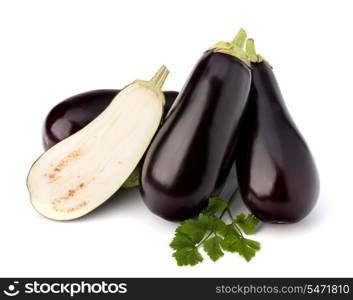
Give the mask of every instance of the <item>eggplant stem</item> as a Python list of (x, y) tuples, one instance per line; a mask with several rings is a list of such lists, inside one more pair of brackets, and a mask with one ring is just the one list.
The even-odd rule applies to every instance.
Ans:
[(155, 89), (160, 90), (161, 90), (162, 87), (169, 73), (169, 71), (166, 66), (162, 65), (159, 69), (151, 79), (149, 82)]
[(252, 61), (256, 60), (257, 56), (256, 58), (256, 53), (255, 44), (253, 39), (248, 39), (246, 42), (246, 52), (249, 57), (250, 60)]
[(254, 63), (263, 61), (263, 58), (259, 55), (256, 52), (255, 43), (253, 39), (247, 39), (246, 44), (246, 53), (251, 63)]
[(237, 58), (243, 62), (249, 67), (251, 66), (248, 57), (243, 49), (245, 44), (247, 35), (244, 29), (241, 28), (231, 43), (227, 42), (219, 42), (210, 48), (211, 51), (213, 48), (213, 51), (227, 54)]
[(246, 31), (242, 28), (238, 31), (238, 32), (234, 38), (231, 43), (235, 46), (239, 47), (239, 48), (243, 49), (243, 47), (244, 47), (247, 35)]

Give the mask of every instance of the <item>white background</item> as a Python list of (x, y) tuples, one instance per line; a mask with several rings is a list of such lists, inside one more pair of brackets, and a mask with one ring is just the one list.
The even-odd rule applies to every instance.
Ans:
[[(0, 276), (237, 276), (353, 276), (352, 214), (353, 210), (352, 182), (353, 152), (352, 145), (353, 113), (352, 82), (353, 24), (351, 1), (189, 1), (62, 1), (27, 1), (5, 0), (0, 3), (0, 127), (1, 136), (0, 159)], [(177, 224), (165, 221), (150, 213), (136, 191), (125, 192), (115, 201), (108, 203), (88, 216), (72, 222), (55, 222), (38, 215), (31, 206), (25, 183), (29, 167), (42, 152), (41, 131), (43, 121), (48, 111), (58, 102), (77, 93), (98, 88), (120, 88), (137, 78), (147, 79), (164, 63), (171, 71), (164, 88), (180, 90), (192, 68), (204, 50), (219, 40), (231, 40), (240, 27), (244, 27), (257, 44), (257, 49), (273, 66), (290, 112), (306, 139), (316, 159), (321, 177), (321, 193), (318, 204), (310, 215), (300, 223), (291, 225), (264, 225), (253, 238), (262, 243), (262, 249), (249, 264), (235, 254), (227, 254), (215, 264), (205, 257), (203, 264), (193, 267), (178, 267), (171, 256), (172, 252), (168, 245)], [(239, 202), (234, 209), (245, 210)]]

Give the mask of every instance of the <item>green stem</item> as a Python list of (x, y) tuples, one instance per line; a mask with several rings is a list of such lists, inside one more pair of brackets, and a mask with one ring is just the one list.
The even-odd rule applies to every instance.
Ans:
[(197, 246), (198, 249), (210, 236), (214, 233), (214, 232), (215, 231), (210, 231), (209, 234), (202, 239)]
[(149, 82), (155, 89), (160, 90), (161, 90), (162, 87), (169, 73), (169, 71), (166, 66), (163, 65), (163, 66), (159, 68), (159, 69)]
[(242, 238), (243, 236), (243, 235), (241, 231), (237, 225), (235, 224), (234, 223), (234, 219), (230, 209), (228, 208), (227, 207), (227, 211), (230, 218), (231, 218), (232, 224), (235, 229)]
[(238, 32), (236, 36), (234, 38), (231, 43), (235, 46), (236, 46), (242, 49), (244, 46), (246, 40), (247, 34), (246, 32), (242, 27)]
[(246, 52), (249, 57), (251, 61), (253, 61), (257, 59), (256, 53), (254, 40), (252, 39), (248, 39), (246, 43)]
[(227, 209), (227, 212), (232, 222), (234, 221), (234, 219), (230, 209), (229, 210), (229, 206)]
[(227, 210), (230, 206), (232, 202), (235, 198), (237, 195), (239, 191), (239, 188), (236, 188), (233, 192), (228, 201), (228, 205), (227, 208), (224, 209), (221, 214), (219, 218), (221, 219), (223, 217)]
[(250, 67), (250, 63), (248, 57), (245, 52), (243, 48), (245, 43), (247, 34), (246, 33), (244, 29), (240, 29), (239, 31), (231, 43), (222, 41), (217, 43), (209, 49), (213, 49), (216, 52), (224, 53), (232, 56), (237, 58), (243, 62), (248, 66)]
[(246, 42), (246, 54), (247, 54), (250, 61), (250, 62), (254, 63), (263, 61), (263, 58), (259, 55), (256, 52), (255, 44), (253, 39), (248, 39)]

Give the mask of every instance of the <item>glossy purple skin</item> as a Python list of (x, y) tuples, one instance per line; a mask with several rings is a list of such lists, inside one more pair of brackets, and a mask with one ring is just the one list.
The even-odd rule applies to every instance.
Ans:
[(308, 147), (289, 114), (284, 102), (277, 82), (271, 67), (267, 62), (253, 63), (252, 72), (252, 83), (249, 98), (242, 122), (236, 150), (236, 164), (237, 174), (241, 195), (245, 203), (254, 215), (264, 222), (283, 223), (291, 223), (299, 221), (309, 214), (317, 201), (319, 193), (319, 176), (313, 158)]
[[(79, 94), (71, 97), (57, 104), (49, 113), (44, 124), (42, 137), (44, 149), (47, 150), (54, 145), (64, 139), (81, 129), (99, 115), (111, 102), (120, 90), (110, 89), (95, 90)], [(165, 99), (165, 105), (163, 119), (169, 110), (178, 94), (178, 92), (172, 91), (164, 91)]]
[(249, 93), (251, 78), (250, 69), (235, 57), (225, 54), (208, 51), (201, 58), (194, 69), (177, 99), (178, 105), (172, 112), (155, 137), (146, 155), (143, 165), (140, 180), (140, 189), (144, 202), (152, 212), (168, 220), (175, 221), (183, 220), (197, 214), (207, 202), (209, 197), (215, 188), (219, 178), (226, 178), (234, 161), (234, 141), (237, 135), (238, 127)]

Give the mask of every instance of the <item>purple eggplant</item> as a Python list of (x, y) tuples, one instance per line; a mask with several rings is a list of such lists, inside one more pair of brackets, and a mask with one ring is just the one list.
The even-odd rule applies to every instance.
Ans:
[(140, 181), (140, 189), (144, 202), (151, 211), (165, 219), (174, 221), (183, 220), (196, 214), (207, 204), (207, 200), (216, 187), (225, 180), (234, 161), (235, 141), (238, 131), (238, 127), (248, 96), (251, 80), (251, 74), (248, 64), (247, 57), (242, 49), (247, 35), (242, 29), (231, 43), (221, 42), (205, 52), (195, 67), (176, 100), (178, 104), (164, 123), (151, 144), (144, 161)]
[[(73, 96), (57, 104), (49, 113), (46, 118), (43, 128), (42, 136), (44, 149), (47, 150), (51, 147), (79, 130), (85, 126), (95, 118), (110, 104), (113, 99), (121, 90), (109, 89), (103, 89), (90, 91)], [(164, 118), (166, 114), (169, 110), (178, 94), (178, 92), (170, 91), (164, 92), (165, 98)]]
[(240, 192), (245, 203), (254, 215), (264, 222), (281, 223), (291, 223), (299, 221), (309, 214), (317, 201), (319, 193), (319, 181), (318, 172), (312, 154), (290, 115), (283, 100), (281, 92), (271, 67), (262, 57), (256, 54), (253, 40), (247, 40), (247, 51), (252, 63), (252, 81), (250, 93), (240, 130), (239, 139), (236, 148), (236, 166)]

